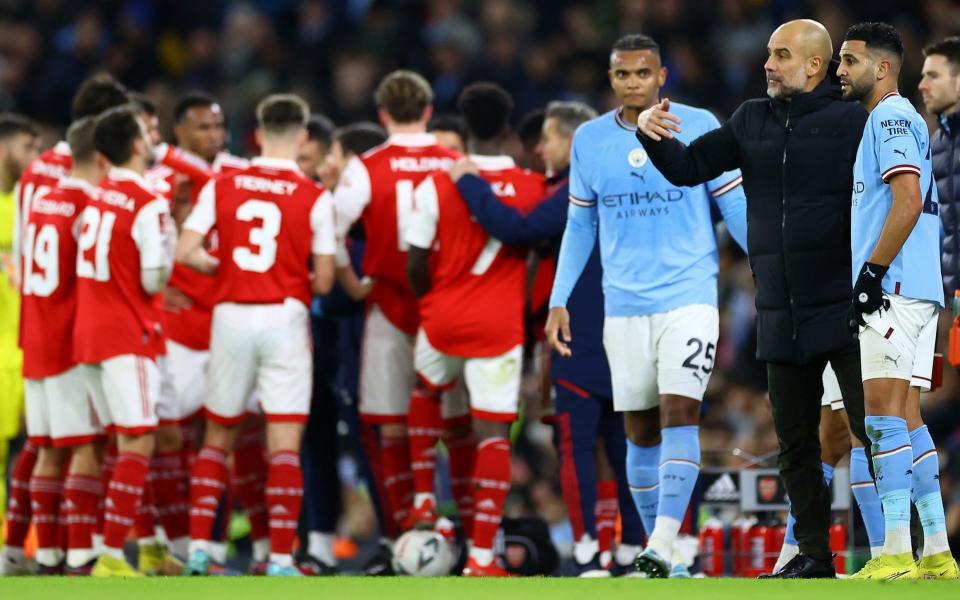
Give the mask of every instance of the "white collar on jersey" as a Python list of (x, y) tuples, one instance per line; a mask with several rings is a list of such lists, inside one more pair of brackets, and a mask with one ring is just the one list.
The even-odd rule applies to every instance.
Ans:
[(481, 171), (496, 171), (508, 169), (515, 167), (515, 162), (510, 156), (502, 155), (493, 156), (487, 155), (479, 155), (471, 154), (468, 158), (477, 165)]
[(277, 169), (291, 170), (299, 174), (303, 174), (296, 162), (292, 160), (259, 156), (251, 159), (251, 164), (257, 166), (268, 168)]
[(153, 187), (144, 177), (132, 170), (118, 167), (112, 167), (108, 174), (108, 179), (123, 181), (132, 181), (136, 183), (146, 190), (153, 191)]
[(65, 176), (59, 180), (59, 185), (62, 187), (67, 188), (80, 189), (89, 195), (93, 195), (97, 192), (95, 186), (85, 180), (70, 176)]
[(63, 140), (57, 142), (53, 148), (54, 153), (66, 156), (72, 156), (72, 153), (69, 144), (65, 141), (61, 141)]
[(409, 147), (422, 147), (436, 145), (437, 141), (435, 135), (431, 133), (395, 133), (388, 136), (387, 144)]

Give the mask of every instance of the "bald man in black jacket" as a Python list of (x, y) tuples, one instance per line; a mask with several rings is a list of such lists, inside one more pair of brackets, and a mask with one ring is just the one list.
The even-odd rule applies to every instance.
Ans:
[(780, 446), (779, 465), (791, 499), (800, 554), (774, 576), (788, 578), (834, 577), (829, 544), (830, 494), (823, 480), (818, 432), (822, 392), (822, 374), (828, 361), (837, 375), (853, 433), (869, 448), (864, 428), (864, 408), (858, 344), (847, 328), (847, 312), (851, 304), (850, 208), (854, 160), (868, 114), (859, 105), (842, 101), (834, 67), (830, 66), (833, 49), (827, 29), (815, 21), (803, 20), (784, 23), (770, 37), (766, 67), (768, 98), (745, 101), (724, 125), (685, 145), (672, 137), (683, 125), (669, 111), (668, 99), (639, 115), (637, 136), (653, 164), (672, 184), (690, 186), (705, 182), (725, 171), (741, 168), (748, 209), (748, 254), (757, 287), (758, 358), (768, 364), (769, 393)]

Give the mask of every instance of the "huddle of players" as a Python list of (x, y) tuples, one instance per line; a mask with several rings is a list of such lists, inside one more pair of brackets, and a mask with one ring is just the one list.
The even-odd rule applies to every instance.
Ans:
[[(292, 553), (303, 487), (298, 450), (310, 403), (312, 368), (308, 308), (312, 296), (328, 293), (336, 275), (356, 297), (369, 296), (362, 355), (360, 412), (368, 422), (379, 424), (386, 501), (403, 528), (432, 525), (436, 518), (433, 491), (433, 448), (442, 434), (450, 450), (455, 492), (471, 547), (465, 574), (503, 574), (491, 551), (511, 478), (508, 426), (517, 416), (522, 352), (526, 251), (502, 246), (472, 221), (445, 169), (460, 156), (426, 133), (432, 95), (428, 82), (404, 70), (387, 76), (376, 93), (388, 142), (346, 164), (334, 197), (301, 173), (294, 162), (305, 139), (309, 107), (295, 95), (271, 95), (257, 107), (259, 156), (248, 162), (221, 153), (223, 120), (215, 103), (196, 96), (177, 107), (177, 125), (190, 120), (190, 152), (160, 144), (152, 107), (106, 76), (89, 79), (77, 94), (67, 139), (37, 159), (22, 179), (19, 197), (25, 367), (29, 440), (39, 453), (27, 452), (17, 472), (29, 478), (27, 502), (11, 502), (12, 523), (36, 522), (40, 572), (124, 576), (175, 571), (178, 556), (187, 557), (186, 574), (209, 573), (217, 509), (228, 482), (228, 454), (234, 450), (234, 488), (257, 476), (238, 477), (244, 440), (260, 458), (261, 478), (237, 494), (254, 524), (255, 557), (268, 575), (298, 575)], [(513, 105), (508, 94), (493, 84), (473, 84), (459, 102), (475, 145), (489, 156), (475, 158), (505, 203), (526, 209), (545, 196), (544, 177), (518, 168), (498, 149)], [(362, 270), (372, 279), (359, 284), (346, 257), (345, 234), (359, 218), (368, 238)], [(140, 539), (140, 572), (125, 561), (121, 548), (132, 526)], [(22, 535), (13, 531), (4, 553), (4, 565), (24, 564)], [(202, 410), (206, 420), (203, 442), (194, 446), (181, 428)], [(101, 448), (105, 433), (115, 440), (105, 458)], [(153, 535), (160, 524), (165, 542)]]

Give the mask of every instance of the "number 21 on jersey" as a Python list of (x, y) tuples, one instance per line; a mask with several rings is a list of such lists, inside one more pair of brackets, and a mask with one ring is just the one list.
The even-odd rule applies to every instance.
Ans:
[(110, 281), (109, 249), (113, 230), (116, 219), (116, 214), (110, 211), (103, 211), (93, 206), (87, 206), (81, 217), (82, 228), (78, 242), (77, 269), (77, 276), (103, 282)]

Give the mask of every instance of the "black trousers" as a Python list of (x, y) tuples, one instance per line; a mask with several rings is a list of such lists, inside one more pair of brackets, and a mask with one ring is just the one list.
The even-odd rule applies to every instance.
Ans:
[(870, 442), (866, 435), (864, 421), (865, 413), (859, 351), (854, 348), (824, 354), (802, 365), (768, 363), (768, 385), (775, 427), (779, 442), (779, 469), (791, 501), (792, 513), (796, 520), (795, 533), (801, 552), (817, 559), (830, 558), (829, 537), (831, 496), (823, 480), (819, 429), (823, 389), (822, 374), (828, 361), (836, 373), (853, 434), (862, 442), (869, 456)]

